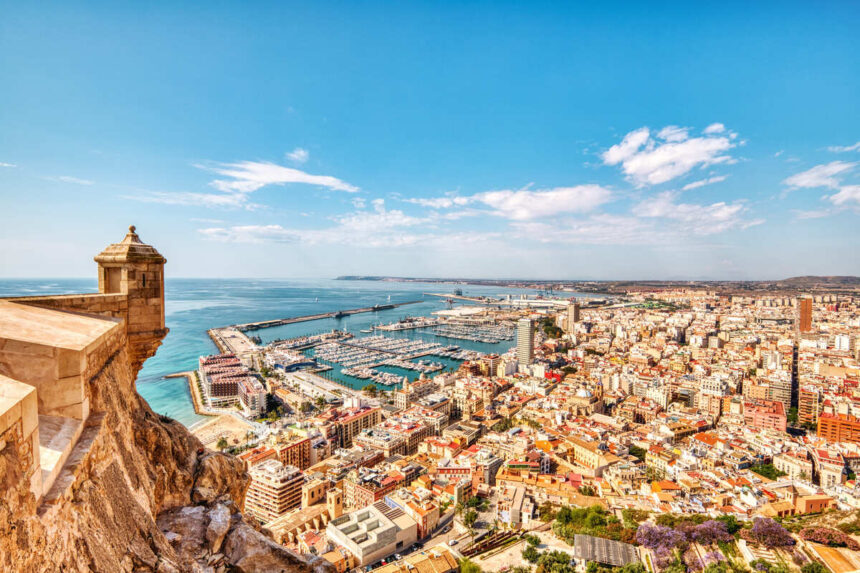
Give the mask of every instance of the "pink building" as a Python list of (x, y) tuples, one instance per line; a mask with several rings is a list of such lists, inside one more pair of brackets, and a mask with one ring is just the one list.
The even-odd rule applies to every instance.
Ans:
[(778, 401), (757, 400), (744, 402), (744, 420), (746, 425), (758, 429), (771, 429), (784, 432), (786, 428), (787, 417), (785, 411), (784, 403)]

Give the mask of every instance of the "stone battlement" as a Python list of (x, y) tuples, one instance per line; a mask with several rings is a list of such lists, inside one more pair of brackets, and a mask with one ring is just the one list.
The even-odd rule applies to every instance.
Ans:
[(51, 489), (88, 424), (97, 376), (117, 354), (125, 349), (135, 376), (146, 359), (153, 355), (167, 332), (164, 322), (163, 259), (153, 247), (141, 243), (132, 226), (123, 241), (109, 246), (94, 259), (99, 263), (99, 293), (0, 299), (0, 451), (14, 447), (18, 478), (29, 480), (30, 490), (38, 501)]

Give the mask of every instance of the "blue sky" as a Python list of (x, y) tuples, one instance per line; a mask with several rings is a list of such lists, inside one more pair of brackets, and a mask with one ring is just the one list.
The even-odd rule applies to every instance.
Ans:
[(170, 276), (253, 277), (323, 277), (344, 274), (595, 279), (698, 278), (770, 279), (805, 274), (860, 274), (860, 112), (860, 34), (860, 3), (515, 3), (511, 2), (187, 3), (0, 3), (0, 277), (93, 276), (92, 256), (134, 223), (142, 237), (166, 254)]

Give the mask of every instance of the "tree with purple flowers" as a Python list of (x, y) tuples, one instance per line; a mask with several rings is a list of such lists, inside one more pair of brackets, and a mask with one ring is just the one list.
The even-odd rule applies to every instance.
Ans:
[(692, 540), (702, 545), (712, 545), (721, 542), (729, 542), (733, 540), (727, 529), (726, 524), (720, 521), (713, 520), (709, 520), (691, 529), (690, 535)]
[(641, 545), (652, 550), (663, 549), (670, 550), (676, 547), (680, 547), (686, 544), (686, 536), (681, 532), (668, 527), (646, 523), (641, 524), (638, 528), (636, 534), (636, 541)]
[(725, 556), (719, 551), (710, 551), (704, 555), (704, 564), (707, 565), (714, 563), (720, 562), (726, 560)]
[(763, 545), (769, 548), (786, 547), (795, 545), (795, 541), (788, 531), (775, 521), (769, 518), (756, 518), (751, 529), (747, 530), (742, 530), (742, 536), (749, 541)]

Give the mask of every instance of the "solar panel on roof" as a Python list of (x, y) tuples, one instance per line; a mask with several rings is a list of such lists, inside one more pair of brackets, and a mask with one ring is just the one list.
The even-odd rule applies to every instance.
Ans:
[(638, 554), (634, 546), (624, 543), (577, 533), (574, 540), (574, 553), (577, 558), (613, 566), (619, 567), (629, 563), (639, 561)]

